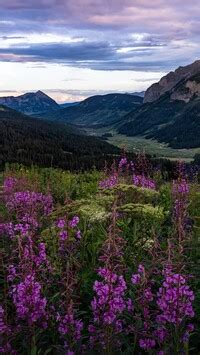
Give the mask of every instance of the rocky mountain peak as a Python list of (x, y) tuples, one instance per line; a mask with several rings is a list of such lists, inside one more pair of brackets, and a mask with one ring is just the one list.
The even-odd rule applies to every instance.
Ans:
[(38, 90), (35, 94), (37, 97), (44, 98), (42, 97), (50, 99), (52, 99), (42, 91), (40, 90)]
[[(162, 95), (171, 90), (180, 82), (187, 79), (189, 80), (189, 78), (199, 73), (200, 73), (200, 60), (196, 60), (195, 62), (189, 65), (185, 66), (181, 66), (174, 71), (173, 72), (169, 72), (166, 76), (162, 77), (160, 81), (159, 82), (154, 84), (148, 88), (145, 94), (144, 101), (144, 103), (151, 102), (153, 102), (160, 98)], [(175, 99), (175, 96), (172, 96), (172, 99)]]

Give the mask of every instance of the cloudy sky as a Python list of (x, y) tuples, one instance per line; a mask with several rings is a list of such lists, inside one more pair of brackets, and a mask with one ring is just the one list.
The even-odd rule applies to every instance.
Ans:
[(76, 101), (97, 93), (114, 92), (131, 92), (144, 90), (167, 72), (174, 69), (178, 66), (188, 64), (195, 60), (200, 58), (200, 11), (199, 0), (84, 0), (0, 0), (0, 96), (16, 95), (29, 91), (43, 90), (59, 102)]

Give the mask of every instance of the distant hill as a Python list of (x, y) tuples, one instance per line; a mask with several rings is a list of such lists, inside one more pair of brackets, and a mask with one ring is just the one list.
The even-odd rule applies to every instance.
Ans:
[(41, 91), (37, 91), (36, 93), (28, 93), (16, 97), (12, 96), (4, 97), (0, 97), (0, 105), (4, 105), (8, 107), (16, 110), (23, 113), (28, 114), (30, 115), (39, 113), (53, 110), (57, 110), (60, 108), (58, 104), (51, 98), (47, 95)]
[(60, 108), (64, 108), (78, 105), (80, 102), (73, 102), (71, 103), (67, 103), (59, 104)]
[(103, 167), (106, 159), (113, 159), (113, 155), (119, 154), (119, 149), (109, 144), (94, 137), (88, 137), (83, 135), (79, 135), (77, 129), (69, 125), (63, 125), (59, 123), (48, 122), (27, 116), (5, 106), (0, 106), (0, 166), (3, 167), (6, 162), (12, 162), (21, 163), (29, 165), (33, 163), (42, 166), (50, 166), (79, 170), (83, 168), (88, 169), (94, 166), (99, 167)]
[[(170, 83), (170, 90), (164, 90), (162, 85), (161, 93), (165, 91), (164, 94), (156, 94), (159, 98), (153, 100), (153, 96), (151, 96), (151, 102), (144, 103), (141, 107), (125, 116), (119, 128), (119, 133), (128, 135), (129, 136), (142, 135), (147, 137), (145, 138), (154, 138), (162, 142), (170, 143), (168, 144), (175, 148), (189, 148), (200, 147), (200, 60), (191, 65), (175, 71), (175, 77), (174, 86)], [(180, 79), (177, 84), (177, 73), (181, 73), (184, 74), (179, 77)], [(163, 79), (158, 84), (154, 84), (158, 88)], [(167, 76), (163, 78), (164, 83)], [(149, 92), (152, 91), (150, 87)], [(169, 80), (167, 86), (168, 88)]]
[(95, 127), (108, 126), (119, 120), (122, 117), (127, 114), (127, 113), (136, 109), (142, 104), (143, 100), (141, 97), (128, 94), (109, 94), (105, 95), (92, 96), (88, 98), (77, 105), (69, 107), (64, 108), (58, 111), (46, 113), (40, 117), (48, 119), (55, 121), (63, 121), (86, 127)]
[(144, 98), (145, 94), (145, 91), (140, 91), (142, 92), (136, 92), (130, 93), (131, 95), (138, 96)]

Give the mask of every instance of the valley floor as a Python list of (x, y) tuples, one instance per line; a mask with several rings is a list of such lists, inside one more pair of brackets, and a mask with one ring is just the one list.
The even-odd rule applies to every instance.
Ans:
[[(130, 137), (124, 135), (118, 134), (114, 131), (110, 129), (109, 133), (112, 133), (112, 137), (108, 138), (108, 142), (121, 148), (125, 148), (127, 151), (134, 152), (139, 152), (143, 150), (148, 154), (155, 156), (158, 158), (164, 158), (168, 159), (173, 160), (181, 159), (187, 162), (191, 162), (194, 158), (195, 154), (200, 153), (200, 148), (190, 149), (174, 149), (168, 146), (167, 144), (158, 142), (158, 141), (150, 139), (146, 139), (142, 136)], [(87, 132), (91, 135), (100, 136), (109, 132), (104, 128), (100, 128), (98, 129), (88, 129)]]

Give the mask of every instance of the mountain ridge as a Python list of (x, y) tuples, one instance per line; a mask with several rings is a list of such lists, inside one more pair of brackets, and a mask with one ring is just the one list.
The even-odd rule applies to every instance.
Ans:
[(186, 66), (181, 66), (179, 67), (174, 71), (169, 72), (168, 74), (161, 78), (159, 82), (153, 84), (146, 90), (144, 98), (144, 103), (149, 103), (157, 100), (161, 96), (172, 89), (175, 85), (179, 83), (181, 80), (186, 79), (200, 72), (200, 60), (196, 60), (195, 62)]
[(10, 108), (29, 115), (47, 111), (48, 110), (55, 110), (59, 109), (59, 105), (55, 101), (42, 91), (38, 90), (37, 92), (30, 92), (17, 96), (8, 96), (0, 97), (0, 105), (4, 105)]
[[(161, 142), (167, 143), (174, 148), (193, 148), (200, 147), (200, 65), (200, 60), (199, 63), (195, 62), (195, 66), (196, 74), (193, 73), (192, 64), (182, 68), (182, 74), (184, 71), (184, 76), (169, 90), (168, 90), (157, 99), (143, 104), (140, 108), (130, 113), (124, 117), (123, 122), (119, 125), (118, 132), (130, 136), (134, 136), (141, 135), (147, 138), (156, 139)], [(196, 63), (199, 67), (199, 71), (197, 71)], [(187, 68), (189, 68), (189, 72), (187, 74)]]
[(63, 121), (68, 122), (85, 127), (94, 127), (107, 126), (112, 124), (127, 113), (135, 109), (142, 104), (144, 98), (129, 94), (125, 94), (113, 93), (115, 94), (98, 95), (92, 96), (80, 102), (79, 104), (61, 109), (61, 110), (53, 112), (48, 112), (41, 116), (42, 118), (49, 119), (55, 121)]

